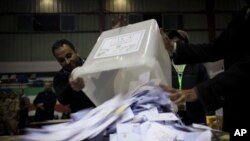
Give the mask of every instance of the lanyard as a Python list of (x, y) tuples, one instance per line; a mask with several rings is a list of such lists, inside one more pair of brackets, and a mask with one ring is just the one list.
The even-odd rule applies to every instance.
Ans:
[(182, 83), (183, 73), (178, 73), (178, 77), (179, 89), (180, 91), (182, 88)]
[(176, 76), (178, 76), (179, 90), (183, 89), (182, 88), (182, 83), (183, 73), (186, 66), (185, 64), (183, 65), (174, 65), (174, 67), (178, 75)]

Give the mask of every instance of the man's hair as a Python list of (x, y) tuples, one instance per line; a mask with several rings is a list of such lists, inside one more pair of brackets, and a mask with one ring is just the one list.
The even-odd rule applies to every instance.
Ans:
[(64, 44), (68, 45), (69, 47), (75, 51), (76, 51), (76, 50), (73, 44), (69, 41), (65, 39), (62, 39), (57, 41), (53, 44), (52, 48), (52, 52), (55, 57), (55, 50), (61, 47), (63, 47)]
[(188, 33), (182, 30), (174, 30), (170, 32), (169, 33), (168, 35), (170, 39), (173, 39), (175, 37), (180, 38), (178, 39), (185, 41), (183, 42), (188, 43), (189, 42), (189, 38)]

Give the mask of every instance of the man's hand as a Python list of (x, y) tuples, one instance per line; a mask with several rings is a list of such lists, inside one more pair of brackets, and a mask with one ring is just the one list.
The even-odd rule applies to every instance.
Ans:
[(164, 29), (161, 28), (160, 31), (164, 44), (165, 48), (167, 49), (170, 54), (172, 54), (174, 50), (174, 41), (171, 40), (165, 32)]
[(171, 100), (171, 102), (172, 100), (175, 104), (180, 105), (186, 102), (185, 100), (186, 100), (185, 96), (182, 92), (181, 90), (172, 88), (172, 87), (165, 85), (160, 85), (161, 88), (165, 91), (171, 94), (169, 96)]
[(162, 89), (170, 93), (170, 97), (169, 95), (170, 98), (175, 104), (180, 105), (186, 102), (193, 102), (197, 100), (198, 98), (198, 97), (194, 89), (194, 88), (186, 90), (181, 90), (175, 89), (169, 86), (164, 85), (160, 85)]
[(69, 79), (69, 83), (71, 87), (74, 91), (78, 91), (82, 90), (85, 86), (84, 80), (83, 79), (78, 77), (79, 78), (73, 79), (72, 74)]
[(197, 100), (198, 100), (198, 98), (197, 94), (195, 90), (195, 88), (191, 88), (193, 89), (182, 90), (182, 92), (185, 96), (186, 102), (193, 102)]
[(38, 103), (36, 106), (36, 107), (42, 109), (40, 110), (44, 110), (44, 103)]

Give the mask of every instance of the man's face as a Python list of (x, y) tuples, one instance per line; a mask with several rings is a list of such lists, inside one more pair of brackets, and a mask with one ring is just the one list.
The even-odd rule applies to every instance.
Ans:
[(70, 72), (75, 68), (79, 66), (79, 57), (77, 52), (70, 48), (67, 44), (63, 44), (63, 46), (58, 48), (59, 49), (54, 50), (54, 53), (57, 60), (63, 68)]
[(24, 94), (22, 89), (18, 89), (18, 92), (19, 96), (23, 96)]
[(50, 82), (46, 82), (45, 81), (44, 86), (45, 91), (51, 91), (52, 87), (52, 84)]

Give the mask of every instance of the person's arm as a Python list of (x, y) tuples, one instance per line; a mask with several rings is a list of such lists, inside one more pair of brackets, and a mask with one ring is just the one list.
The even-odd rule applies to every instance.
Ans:
[(212, 79), (197, 85), (196, 87), (198, 92), (198, 96), (199, 98), (208, 110), (215, 110), (220, 107), (224, 104), (224, 100), (228, 100), (229, 99), (239, 103), (239, 97), (241, 101), (245, 99), (241, 99), (246, 93), (245, 91), (248, 89), (249, 85), (248, 80), (250, 80), (250, 73), (249, 75), (250, 69), (250, 58), (248, 61), (242, 62), (235, 64), (226, 71), (219, 74)]
[(206, 67), (202, 64), (198, 64), (199, 70), (198, 76), (198, 80), (199, 84), (201, 82), (203, 82), (209, 79), (209, 77)]
[(41, 101), (41, 99), (40, 92), (39, 92), (33, 102), (33, 103), (36, 107), (38, 103), (39, 104)]
[(23, 109), (29, 109), (30, 103), (30, 99), (27, 97), (25, 97), (25, 107), (24, 105)]
[(187, 44), (179, 42), (176, 43), (176, 50), (174, 50), (173, 56), (173, 60), (175, 63), (176, 64), (193, 64), (207, 62), (212, 62), (217, 61), (224, 58), (226, 53), (225, 50), (227, 50), (227, 45), (225, 45), (228, 39), (229, 32), (230, 31), (226, 30), (225, 31), (221, 33), (219, 37), (214, 40), (210, 43), (196, 44)]
[(35, 99), (34, 102), (33, 102), (36, 108), (39, 108), (43, 110), (44, 108), (44, 104), (42, 100), (42, 92), (38, 93), (38, 94)]
[(160, 85), (163, 90), (168, 92), (169, 93), (170, 93), (169, 97), (174, 103), (178, 105), (181, 104), (185, 103), (186, 102), (193, 102), (197, 100), (198, 100), (198, 96), (196, 88), (189, 89), (185, 90), (181, 90), (170, 87), (171, 86), (163, 85), (162, 84)]
[(250, 69), (250, 59), (249, 61), (241, 62), (234, 65), (229, 69), (225, 72), (223, 72), (219, 74), (212, 79), (206, 81), (197, 85), (194, 88), (186, 90), (180, 90), (182, 91), (166, 86), (162, 86), (164, 90), (169, 92), (171, 93), (170, 98), (171, 100), (177, 104), (177, 105), (186, 101), (187, 102), (193, 102), (199, 99), (203, 104), (207, 111), (214, 111), (223, 106), (225, 100), (229, 100), (233, 101), (237, 104), (243, 100), (245, 100), (245, 98), (241, 98), (245, 96), (246, 92), (245, 92), (248, 87), (249, 87), (249, 83), (247, 83), (247, 80), (250, 80), (250, 73), (249, 75)]
[(51, 92), (52, 97), (51, 98), (51, 102), (50, 102), (52, 106), (55, 106), (57, 101), (56, 94), (53, 92)]
[(45, 107), (53, 107), (56, 103), (56, 96), (54, 92), (53, 91), (49, 91), (51, 92), (48, 92), (48, 96), (46, 97), (46, 101), (44, 101), (44, 103)]
[(85, 86), (85, 84), (83, 78), (77, 77), (78, 78), (74, 79), (71, 73), (69, 80), (69, 83), (71, 87), (74, 91), (78, 91), (77, 92), (82, 90)]
[(218, 45), (214, 43), (194, 44), (186, 44), (178, 42), (176, 43), (176, 47), (177, 45), (175, 53), (173, 55), (173, 60), (175, 64), (193, 64), (207, 62), (213, 62), (224, 58), (224, 53), (222, 47), (218, 47)]
[(68, 105), (70, 100), (70, 98), (69, 94), (72, 94), (73, 91), (69, 84), (67, 79), (69, 78), (63, 78), (62, 76), (56, 75), (54, 78), (53, 82), (53, 86), (55, 90), (56, 95), (59, 102), (64, 105)]
[(56, 95), (58, 100), (61, 104), (66, 105), (70, 104), (76, 100), (75, 98), (80, 94), (85, 94), (81, 92), (82, 89), (85, 85), (83, 79), (81, 79), (82, 81), (82, 83), (80, 83), (73, 81), (78, 85), (75, 88), (79, 89), (77, 91), (73, 90), (71, 85), (70, 82), (69, 78), (69, 74), (64, 74), (58, 73), (54, 78), (53, 82), (53, 86), (55, 90)]

